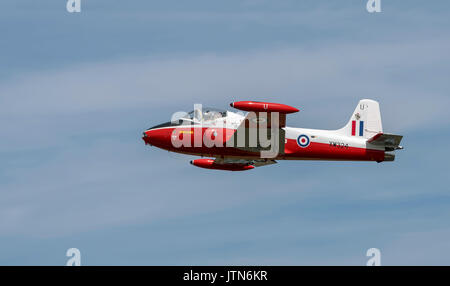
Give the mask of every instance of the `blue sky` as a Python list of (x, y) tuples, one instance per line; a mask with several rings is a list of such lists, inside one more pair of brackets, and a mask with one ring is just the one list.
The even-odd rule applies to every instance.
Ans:
[[(0, 265), (65, 265), (65, 251), (72, 247), (80, 248), (83, 265), (219, 265), (223, 264), (304, 265), (365, 265), (367, 248), (380, 248), (384, 265), (438, 265), (450, 263), (450, 199), (447, 176), (449, 128), (450, 17), (448, 1), (382, 1), (382, 13), (370, 14), (365, 10), (366, 1), (132, 1), (82, 0), (82, 13), (67, 14), (64, 1), (54, 0), (32, 1), (3, 0), (0, 5), (0, 125), (2, 129), (0, 144)], [(169, 119), (173, 111), (191, 111), (194, 102), (225, 109), (233, 100), (261, 100), (284, 103), (300, 108), (301, 112), (288, 117), (288, 126), (333, 129), (343, 126), (361, 97), (380, 101), (384, 131), (404, 135), (405, 150), (398, 152), (395, 163), (284, 162), (246, 172), (220, 172), (195, 168), (189, 164), (190, 157), (144, 146), (140, 136), (144, 129)]]

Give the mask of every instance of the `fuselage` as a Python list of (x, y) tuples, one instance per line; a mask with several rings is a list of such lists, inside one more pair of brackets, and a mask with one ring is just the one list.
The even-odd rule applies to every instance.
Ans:
[[(260, 152), (255, 152), (232, 146), (227, 146), (226, 142), (235, 134), (245, 116), (240, 114), (228, 111), (225, 116), (209, 120), (203, 121), (199, 124), (186, 125), (174, 124), (170, 122), (153, 127), (145, 131), (143, 139), (146, 143), (172, 152), (209, 157), (252, 159), (260, 158)], [(389, 154), (385, 153), (384, 147), (372, 146), (364, 138), (358, 137), (345, 136), (334, 130), (324, 130), (286, 127), (282, 128), (285, 134), (283, 150), (279, 151), (273, 159), (280, 160), (333, 160), (356, 161), (380, 161), (389, 160)], [(185, 144), (181, 145), (182, 140)]]

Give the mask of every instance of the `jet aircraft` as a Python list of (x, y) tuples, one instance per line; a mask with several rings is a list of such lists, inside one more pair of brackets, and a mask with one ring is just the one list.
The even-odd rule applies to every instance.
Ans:
[(146, 144), (170, 151), (191, 155), (201, 156), (202, 158), (189, 161), (192, 165), (203, 168), (233, 171), (242, 171), (276, 163), (280, 160), (328, 160), (351, 161), (374, 161), (379, 163), (385, 161), (394, 161), (395, 157), (394, 151), (404, 148), (399, 144), (404, 136), (384, 133), (382, 126), (379, 103), (369, 99), (364, 99), (359, 101), (347, 124), (338, 130), (325, 130), (298, 128), (286, 126), (286, 116), (299, 111), (297, 108), (283, 104), (266, 102), (246, 101), (232, 102), (230, 106), (241, 111), (237, 112), (228, 111), (212, 108), (194, 106), (194, 110), (177, 117), (168, 122), (154, 126), (144, 131), (142, 138)]

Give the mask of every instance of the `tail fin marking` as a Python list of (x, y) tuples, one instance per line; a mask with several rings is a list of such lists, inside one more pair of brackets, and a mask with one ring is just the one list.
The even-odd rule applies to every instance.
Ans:
[(378, 102), (368, 99), (360, 100), (349, 120), (347, 125), (336, 131), (339, 133), (346, 136), (356, 136), (368, 139), (374, 136), (374, 135), (383, 131), (380, 111)]

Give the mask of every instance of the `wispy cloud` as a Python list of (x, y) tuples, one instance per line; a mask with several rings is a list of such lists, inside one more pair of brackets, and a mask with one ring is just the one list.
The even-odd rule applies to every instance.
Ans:
[[(339, 120), (343, 123), (359, 98), (379, 99), (386, 117), (394, 129), (408, 128), (448, 119), (443, 108), (448, 102), (448, 83), (445, 78), (450, 60), (445, 52), (450, 45), (446, 39), (436, 39), (424, 42), (392, 43), (373, 45), (345, 45), (313, 49), (297, 48), (229, 54), (208, 54), (195, 57), (164, 59), (143, 58), (122, 60), (71, 67), (64, 70), (46, 71), (16, 78), (0, 84), (2, 119), (20, 118), (32, 121), (38, 116), (59, 116), (81, 113), (129, 110), (143, 108), (154, 111), (162, 107), (174, 109), (191, 106), (194, 102), (224, 104), (235, 99), (261, 99), (283, 102), (301, 107), (307, 106), (306, 112), (321, 114), (313, 119), (321, 125)], [(322, 102), (321, 106), (314, 106), (309, 102)], [(309, 114), (308, 125), (314, 122)]]
[[(8, 162), (12, 164), (18, 160), (13, 154), (21, 150), (41, 150), (42, 160), (33, 167), (23, 167), (24, 158), (17, 168), (3, 167), (4, 173), (13, 183), (3, 185), (7, 191), (2, 194), (3, 233), (29, 233), (52, 234), (83, 229), (160, 216), (183, 216), (192, 211), (199, 212), (211, 210), (213, 204), (207, 198), (209, 190), (203, 188), (189, 187), (189, 193), (179, 193), (184, 183), (171, 182), (170, 177), (185, 167), (166, 160), (159, 152), (141, 159), (139, 132), (153, 122), (168, 120), (171, 111), (188, 108), (195, 102), (222, 105), (237, 99), (270, 100), (307, 108), (302, 117), (291, 120), (301, 126), (301, 120), (312, 127), (338, 128), (336, 121), (345, 122), (358, 99), (365, 97), (377, 99), (381, 102), (387, 125), (391, 129), (405, 131), (431, 123), (445, 124), (449, 121), (444, 106), (449, 102), (444, 93), (447, 83), (440, 78), (423, 75), (422, 71), (432, 67), (438, 70), (445, 69), (448, 59), (441, 56), (443, 51), (449, 44), (445, 40), (424, 43), (390, 44), (371, 46), (357, 45), (315, 49), (287, 49), (225, 55), (204, 55), (196, 57), (169, 59), (126, 59), (115, 62), (76, 66), (66, 70), (32, 74), (0, 85), (3, 131), (6, 137), (1, 143), (3, 153), (11, 151)], [(228, 206), (236, 202), (228, 191), (221, 196), (216, 190), (214, 200)], [(427, 82), (417, 81), (411, 84), (410, 78), (430, 77)], [(435, 91), (428, 93), (426, 102), (423, 94), (430, 86)], [(214, 180), (205, 178), (207, 184), (214, 184)], [(240, 201), (244, 200), (243, 194), (238, 191)], [(19, 182), (19, 177), (26, 177), (27, 181)], [(193, 196), (201, 199), (190, 201)], [(178, 176), (190, 182), (185, 176)], [(34, 202), (42, 200), (39, 206)]]

